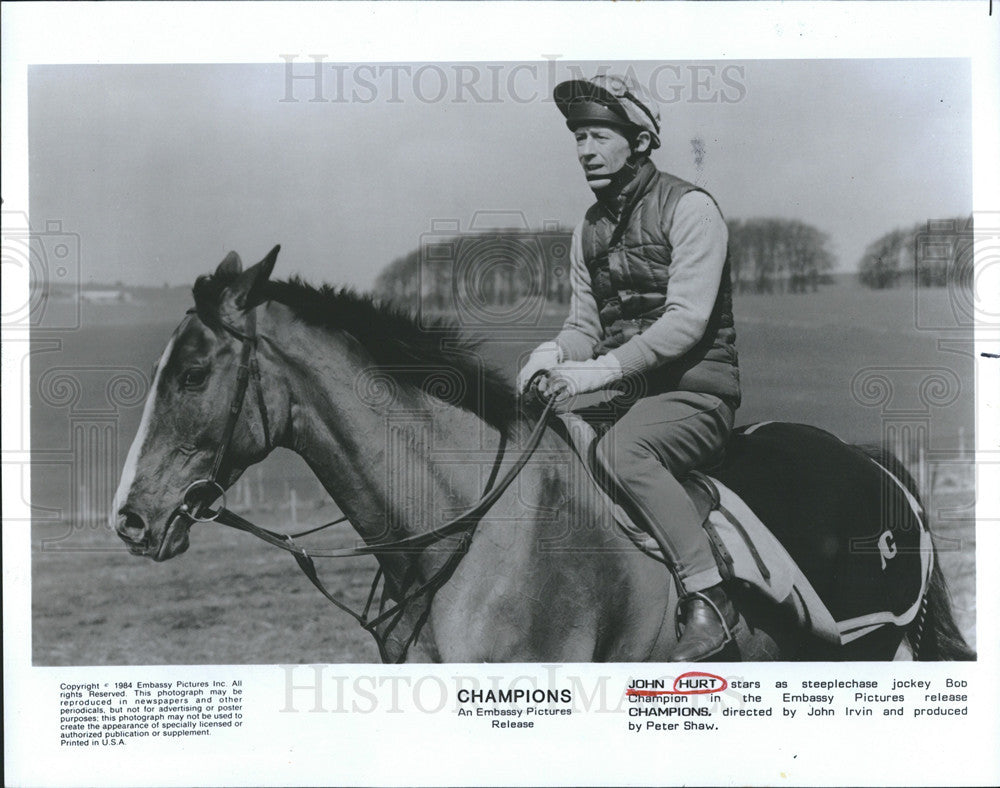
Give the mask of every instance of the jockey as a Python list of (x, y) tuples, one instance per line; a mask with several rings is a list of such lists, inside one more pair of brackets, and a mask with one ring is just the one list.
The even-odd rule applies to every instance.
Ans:
[(714, 200), (705, 190), (656, 168), (648, 156), (660, 143), (659, 111), (647, 92), (628, 78), (602, 74), (591, 79), (566, 81), (555, 87), (554, 98), (576, 140), (577, 156), (596, 199), (574, 233), (571, 246), (571, 311), (556, 339), (539, 345), (518, 375), (518, 388), (523, 391), (536, 371), (549, 370), (538, 384), (540, 393), (555, 393), (563, 406), (572, 395), (601, 390), (629, 377), (632, 395), (611, 399), (614, 424), (596, 446), (596, 461), (631, 511), (638, 513), (662, 549), (682, 593), (683, 634), (671, 658), (675, 661), (698, 661), (719, 652), (728, 643), (739, 616), (724, 589), (711, 546), (694, 507), (678, 478), (721, 459), (741, 396), (732, 309), (727, 227)]

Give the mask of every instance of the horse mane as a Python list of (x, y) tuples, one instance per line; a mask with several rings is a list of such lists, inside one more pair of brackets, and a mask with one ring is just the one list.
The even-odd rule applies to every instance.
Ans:
[[(287, 280), (268, 281), (263, 288), (263, 299), (280, 303), (290, 308), (294, 316), (305, 324), (348, 333), (364, 346), (378, 367), (398, 383), (474, 413), (492, 426), (507, 433), (519, 416), (519, 400), (511, 383), (487, 362), (480, 350), (483, 340), (470, 337), (454, 321), (438, 317), (421, 325), (413, 316), (396, 306), (346, 288), (336, 288), (326, 285), (315, 287), (295, 276)], [(205, 275), (198, 278), (193, 289), (198, 315), (210, 328), (219, 326), (218, 308), (222, 294), (238, 275), (234, 273), (228, 276)]]

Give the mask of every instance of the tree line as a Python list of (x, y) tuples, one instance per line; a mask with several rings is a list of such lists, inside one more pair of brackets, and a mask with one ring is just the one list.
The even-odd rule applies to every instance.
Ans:
[(376, 293), (393, 301), (437, 309), (448, 309), (461, 299), (465, 303), (506, 305), (532, 298), (567, 304), (570, 296), (569, 265), (570, 230), (557, 229), (548, 231), (506, 230), (495, 232), (471, 232), (453, 236), (425, 238), (420, 247), (393, 261), (379, 275), (375, 284)]
[(910, 227), (893, 229), (869, 244), (858, 264), (859, 277), (862, 283), (873, 289), (885, 289), (894, 287), (906, 281), (911, 281), (918, 286), (929, 287), (954, 285), (971, 288), (972, 284), (973, 221), (971, 216), (920, 222)]
[[(391, 262), (379, 275), (374, 286), (379, 295), (409, 306), (446, 310), (460, 303), (508, 305), (534, 299), (563, 304), (570, 300), (569, 253), (571, 230), (561, 229), (541, 232), (523, 230), (467, 233), (453, 236), (425, 238), (420, 247)], [(827, 282), (835, 260), (829, 249), (829, 237), (815, 227), (796, 220), (765, 218), (729, 221), (729, 255), (734, 286), (737, 292), (770, 293), (782, 292), (799, 293), (814, 291)]]
[[(451, 311), (459, 304), (510, 306), (533, 300), (564, 304), (570, 299), (569, 254), (571, 230), (565, 228), (535, 232), (526, 230), (482, 231), (424, 238), (420, 247), (391, 262), (379, 275), (374, 286), (378, 295), (415, 308)], [(832, 281), (831, 272), (835, 264), (828, 235), (810, 224), (796, 220), (773, 218), (729, 219), (729, 254), (734, 290), (738, 293), (808, 293)], [(873, 289), (891, 288), (910, 278), (920, 286), (943, 286), (954, 283), (971, 288), (972, 266), (972, 220), (970, 216), (918, 223), (910, 227), (891, 230), (869, 244), (856, 267), (861, 283)]]
[(736, 292), (768, 293), (781, 292), (798, 293), (817, 292), (819, 285), (830, 283), (829, 273), (834, 266), (835, 260), (829, 248), (829, 236), (812, 225), (796, 220), (762, 218), (729, 221), (729, 251), (733, 281)]

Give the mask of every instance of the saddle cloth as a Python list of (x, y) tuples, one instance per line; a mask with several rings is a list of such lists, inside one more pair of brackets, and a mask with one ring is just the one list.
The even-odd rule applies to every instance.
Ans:
[[(735, 430), (722, 465), (711, 470), (712, 477), (695, 471), (683, 484), (704, 519), (723, 578), (751, 587), (790, 612), (801, 627), (832, 644), (844, 645), (885, 625), (905, 627), (916, 617), (934, 565), (930, 535), (923, 521), (920, 504), (896, 476), (859, 449), (822, 430), (805, 425), (765, 422)], [(623, 530), (639, 549), (661, 562), (666, 562), (656, 542), (599, 486), (591, 462), (597, 436), (592, 426), (573, 413), (560, 415), (567, 437)]]

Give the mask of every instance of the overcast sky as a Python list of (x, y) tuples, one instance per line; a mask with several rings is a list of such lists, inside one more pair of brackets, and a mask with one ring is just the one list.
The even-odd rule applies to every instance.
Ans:
[[(577, 73), (622, 69), (621, 64), (587, 63), (337, 65), (323, 62), (320, 80), (287, 80), (286, 65), (39, 66), (29, 73), (30, 211), (34, 229), (53, 219), (81, 237), (83, 280), (137, 284), (188, 283), (234, 249), (250, 264), (277, 242), (284, 247), (277, 272), (367, 288), (384, 265), (409, 251), (441, 220), (467, 228), (478, 211), (483, 225), (499, 210), (523, 217), (529, 227), (576, 224), (592, 199), (576, 160), (572, 138), (550, 98), (552, 84)], [(781, 216), (802, 219), (829, 233), (840, 268), (853, 269), (866, 244), (890, 228), (971, 212), (971, 82), (968, 62), (959, 60), (748, 61), (635, 63), (633, 72), (661, 101), (663, 147), (653, 156), (657, 165), (712, 191), (727, 217)], [(314, 75), (313, 61), (300, 54), (291, 67), (297, 76)]]

